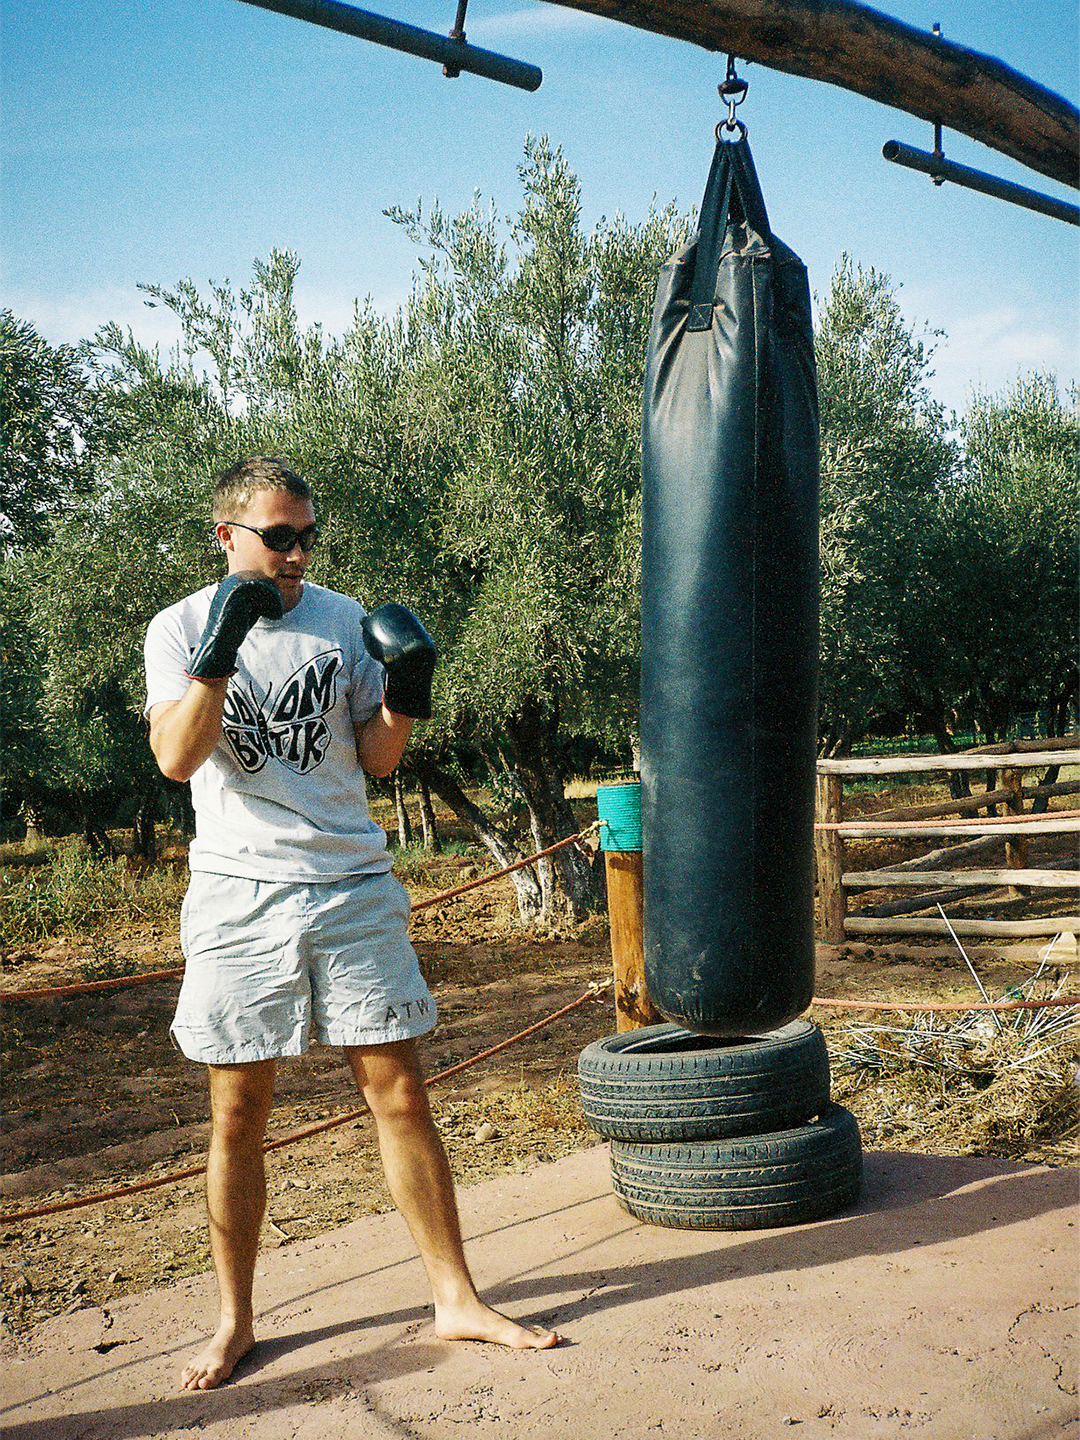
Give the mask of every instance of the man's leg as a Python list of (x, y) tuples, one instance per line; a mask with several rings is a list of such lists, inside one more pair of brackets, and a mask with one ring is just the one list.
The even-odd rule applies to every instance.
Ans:
[(444, 1147), (432, 1118), (414, 1041), (405, 1041), (370, 1047), (345, 1047), (345, 1056), (376, 1121), (383, 1165), (392, 1198), (406, 1220), (424, 1262), (434, 1296), (436, 1333), (442, 1338), (486, 1340), (516, 1348), (547, 1348), (559, 1343), (555, 1332), (527, 1329), (483, 1303), (478, 1296), (464, 1256), (453, 1184)]
[(212, 1254), (220, 1295), (220, 1327), (207, 1345), (183, 1370), (181, 1378), (184, 1388), (205, 1389), (221, 1384), (230, 1374), (237, 1363), (254, 1345), (252, 1296), (255, 1263), (265, 1202), (265, 1172), (263, 1142), (273, 1095), (275, 1061), (269, 1060), (245, 1064), (208, 1066), (213, 1123), (207, 1170), (207, 1200)]

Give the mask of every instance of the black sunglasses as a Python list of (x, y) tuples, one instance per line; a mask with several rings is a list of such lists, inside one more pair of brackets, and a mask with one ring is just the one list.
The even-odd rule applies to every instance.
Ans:
[(291, 550), (298, 542), (303, 552), (309, 552), (315, 544), (320, 533), (318, 525), (313, 523), (298, 531), (284, 523), (264, 528), (255, 527), (234, 521), (225, 521), (226, 524), (248, 530), (259, 535), (266, 547), (276, 552), (285, 553)]

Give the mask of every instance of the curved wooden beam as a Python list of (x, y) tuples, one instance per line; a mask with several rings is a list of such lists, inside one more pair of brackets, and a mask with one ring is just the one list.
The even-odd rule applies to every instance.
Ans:
[(833, 84), (969, 136), (1062, 184), (1080, 188), (1080, 116), (1074, 105), (996, 59), (911, 27), (853, 0), (551, 0), (558, 3), (804, 77)]

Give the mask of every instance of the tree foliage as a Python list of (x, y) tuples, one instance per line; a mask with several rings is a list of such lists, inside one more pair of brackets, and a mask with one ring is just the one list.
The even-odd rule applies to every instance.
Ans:
[(947, 435), (945, 414), (928, 389), (930, 352), (904, 320), (888, 278), (845, 259), (838, 268), (822, 308), (815, 338), (821, 411), (822, 615), (820, 712), (824, 747), (829, 754), (844, 750), (888, 716), (904, 716), (903, 638), (908, 599), (918, 588), (920, 542), (937, 500), (956, 464), (956, 448)]
[[(428, 603), (445, 643), (439, 693), (441, 722), (421, 759), (436, 789), (443, 778), (431, 770), (453, 744), (471, 740), (521, 796), (536, 840), (572, 833), (573, 819), (563, 791), (571, 766), (599, 745), (628, 754), (635, 721), (639, 643), (639, 447), (641, 382), (656, 274), (665, 257), (685, 238), (687, 222), (668, 209), (633, 227), (619, 217), (582, 232), (579, 187), (561, 154), (541, 141), (529, 143), (521, 173), (525, 199), (521, 212), (503, 231), (494, 213), (476, 206), (452, 220), (435, 210), (392, 215), (427, 252), (406, 313), (409, 356), (402, 402), (435, 425), (419, 436), (428, 486), (427, 513), (435, 548), (426, 571)], [(563, 855), (563, 885), (581, 906), (589, 883), (577, 856)]]
[(141, 639), (153, 613), (214, 575), (200, 485), (217, 467), (212, 405), (203, 382), (181, 373), (110, 325), (96, 339), (86, 413), (91, 419), (94, 460), (92, 488), (73, 493), (51, 519), (48, 545), (7, 557), (3, 577), (10, 607), (9, 628), (19, 655), (18, 674), (5, 682), (14, 711), (31, 707), (40, 733), (30, 747), (5, 731), (5, 774), (8, 800), (36, 800), (80, 826), (91, 845), (103, 846), (106, 824), (140, 817), (145, 847), (152, 850), (151, 819), (171, 792), (154, 765), (142, 719)]
[(70, 346), (50, 347), (30, 323), (18, 320), (9, 309), (0, 310), (0, 522), (0, 546), (10, 551), (42, 544), (52, 522), (74, 493), (87, 484), (89, 472), (86, 448), (87, 393), (77, 354)]
[(831, 754), (845, 749), (869, 732), (893, 733), (909, 724), (951, 750), (953, 729), (975, 723), (990, 737), (1002, 734), (1020, 711), (1046, 710), (1062, 725), (1076, 686), (1074, 518), (1078, 414), (1064, 407), (1052, 376), (1030, 375), (1001, 395), (976, 395), (954, 435), (928, 389), (931, 353), (905, 323), (887, 278), (844, 261), (833, 278), (816, 337), (822, 416), (822, 744)]
[[(433, 207), (389, 214), (423, 250), (413, 291), (400, 313), (384, 318), (364, 304), (340, 340), (298, 325), (293, 293), (299, 260), (283, 251), (258, 264), (248, 287), (145, 286), (151, 303), (167, 305), (182, 321), (182, 351), (166, 363), (111, 326), (96, 338), (94, 369), (108, 441), (92, 497), (65, 516), (32, 579), (38, 624), (61, 659), (48, 667), (46, 708), (76, 716), (96, 685), (114, 684), (134, 715), (140, 687), (138, 643), (153, 612), (217, 574), (207, 539), (210, 482), (214, 472), (244, 452), (288, 454), (313, 478), (327, 539), (308, 573), (373, 605), (392, 597), (417, 610), (441, 644), (434, 722), (414, 740), (410, 763), (470, 820), (500, 859), (511, 859), (576, 829), (563, 783), (599, 746), (628, 751), (636, 707), (639, 545), (638, 452), (641, 376), (656, 272), (688, 227), (670, 208), (635, 226), (618, 216), (584, 231), (578, 183), (560, 152), (541, 140), (528, 143), (522, 168), (523, 208), (507, 222), (478, 202), (454, 218)], [(520, 877), (522, 912), (535, 919), (591, 904), (591, 874), (578, 855)], [(466, 802), (460, 781), (483, 777), (521, 804), (528, 833)], [(94, 611), (79, 618), (64, 601), (64, 575), (77, 573)], [(100, 723), (94, 753), (110, 755)]]
[[(244, 453), (287, 455), (313, 480), (324, 537), (308, 575), (372, 606), (392, 598), (417, 611), (440, 644), (433, 721), (418, 728), (406, 762), (506, 863), (576, 830), (565, 783), (598, 756), (626, 763), (636, 722), (640, 636), (640, 406), (644, 358), (658, 267), (686, 240), (691, 221), (669, 207), (633, 224), (620, 216), (583, 226), (579, 185), (559, 149), (530, 139), (521, 166), (522, 206), (507, 219), (477, 200), (457, 216), (433, 206), (386, 213), (418, 246), (418, 266), (409, 299), (391, 316), (361, 302), (340, 338), (299, 324), (294, 297), (299, 258), (275, 249), (241, 288), (227, 281), (143, 286), (150, 304), (167, 306), (181, 321), (182, 345), (168, 358), (108, 325), (82, 353), (52, 351), (23, 323), (2, 316), (5, 441), (20, 464), (3, 567), (7, 800), (53, 798), (94, 836), (110, 818), (159, 815), (171, 794), (152, 761), (143, 723), (142, 637), (154, 613), (223, 573), (209, 523), (212, 478)], [(979, 396), (956, 428), (929, 393), (934, 335), (919, 339), (904, 318), (887, 277), (844, 260), (821, 306), (816, 339), (822, 423), (822, 746), (837, 753), (869, 733), (915, 723), (947, 745), (958, 714), (998, 733), (1019, 709), (1066, 706), (1076, 685), (1073, 526), (1077, 416), (1061, 404), (1052, 377), (1028, 376), (1002, 396)], [(517, 877), (521, 915), (535, 921), (585, 909), (596, 899), (586, 860), (569, 849)], [(477, 803), (475, 781), (496, 799)]]
[(926, 579), (909, 635), (917, 642), (907, 648), (912, 672), (933, 670), (947, 703), (975, 719), (988, 739), (1001, 738), (1019, 712), (1047, 711), (1052, 725), (1064, 728), (1067, 706), (1076, 699), (1078, 660), (1075, 506), (1080, 415), (1064, 406), (1052, 377), (1036, 374), (1020, 379), (1001, 394), (977, 394), (961, 426), (963, 453), (960, 472), (940, 497), (924, 556)]

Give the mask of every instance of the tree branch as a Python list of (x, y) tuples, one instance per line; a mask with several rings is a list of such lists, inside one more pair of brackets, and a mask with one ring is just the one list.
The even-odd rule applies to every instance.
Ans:
[(1063, 184), (1077, 188), (1078, 111), (1071, 103), (996, 59), (905, 24), (854, 0), (553, 0), (559, 3), (714, 50), (726, 51), (774, 69), (839, 86), (928, 121), (960, 132)]

